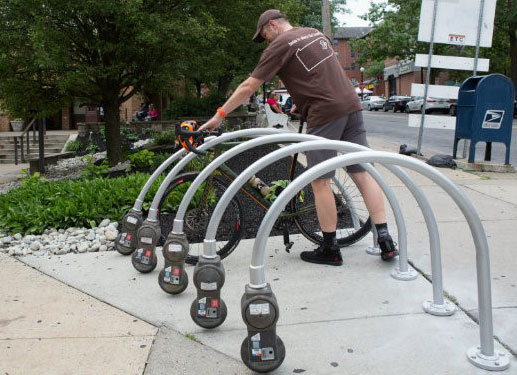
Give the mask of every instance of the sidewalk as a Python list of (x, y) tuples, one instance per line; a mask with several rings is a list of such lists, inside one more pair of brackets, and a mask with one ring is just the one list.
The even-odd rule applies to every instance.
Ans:
[[(189, 315), (190, 304), (196, 296), (192, 281), (193, 266), (186, 267), (191, 282), (185, 292), (177, 296), (165, 295), (157, 285), (157, 275), (162, 266), (161, 253), (157, 269), (149, 274), (140, 274), (133, 269), (129, 258), (115, 253), (94, 253), (47, 257), (24, 257), (16, 260), (0, 254), (0, 290), (4, 303), (0, 305), (0, 373), (17, 374), (246, 374), (251, 372), (240, 361), (240, 346), (247, 333), (240, 312), (240, 300), (248, 277), (248, 268), (253, 240), (246, 240), (223, 262), (227, 278), (221, 294), (228, 307), (228, 317), (223, 325), (213, 330), (204, 330), (194, 324)], [(424, 313), (420, 305), (432, 296), (431, 284), (421, 275), (414, 281), (398, 281), (390, 277), (390, 271), (396, 264), (382, 262), (378, 257), (367, 255), (364, 250), (372, 241), (371, 235), (343, 251), (344, 267), (317, 266), (301, 262), (299, 252), (313, 247), (305, 239), (293, 236), (295, 243), (290, 255), (284, 251), (281, 238), (271, 238), (268, 243), (266, 277), (277, 297), (280, 309), (277, 333), (286, 345), (286, 360), (274, 374), (386, 374), (489, 374), (468, 363), (465, 353), (470, 347), (479, 345), (479, 327), (471, 317), (477, 315), (477, 294), (474, 245), (465, 219), (445, 193), (425, 178), (410, 173), (429, 198), (439, 225), (445, 290), (462, 309), (449, 317), (436, 317)], [(483, 222), (490, 246), (494, 331), (500, 342), (513, 352), (510, 368), (501, 374), (517, 374), (517, 260), (511, 235), (517, 226), (517, 175), (485, 173), (481, 176), (441, 168), (443, 173), (452, 179), (472, 201)], [(400, 182), (380, 168), (401, 204), (408, 229), (409, 260), (424, 274), (430, 275), (429, 242), (423, 218), (416, 203)], [(399, 145), (369, 138), (373, 149), (397, 152)], [(390, 215), (389, 226), (396, 235), (396, 225)], [(506, 350), (496, 341), (496, 350)]]

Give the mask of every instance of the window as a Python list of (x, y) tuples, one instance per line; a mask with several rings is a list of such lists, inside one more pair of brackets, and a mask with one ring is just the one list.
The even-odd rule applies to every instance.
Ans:
[(333, 41), (332, 40), (334, 46), (338, 45), (338, 39), (334, 38)]
[(355, 70), (355, 66), (356, 68), (355, 63), (352, 63), (350, 67), (350, 70)]

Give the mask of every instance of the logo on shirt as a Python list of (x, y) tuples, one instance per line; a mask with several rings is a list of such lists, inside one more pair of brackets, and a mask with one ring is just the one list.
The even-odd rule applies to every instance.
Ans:
[(321, 37), (312, 41), (306, 45), (302, 48), (298, 48), (296, 52), (296, 56), (301, 63), (308, 72), (312, 71), (315, 68), (326, 60), (334, 56), (334, 52), (331, 47), (329, 49), (329, 44), (325, 37)]

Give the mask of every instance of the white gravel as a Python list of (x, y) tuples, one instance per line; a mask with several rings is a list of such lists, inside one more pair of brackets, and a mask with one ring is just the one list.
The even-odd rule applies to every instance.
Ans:
[(100, 226), (92, 229), (82, 228), (69, 228), (65, 230), (48, 229), (41, 235), (31, 235), (23, 236), (19, 233), (12, 236), (8, 236), (4, 234), (0, 234), (0, 252), (15, 256), (24, 256), (30, 254), (41, 256), (63, 255), (70, 253), (101, 252), (114, 250), (114, 241), (118, 235), (118, 223), (106, 219), (101, 222)]

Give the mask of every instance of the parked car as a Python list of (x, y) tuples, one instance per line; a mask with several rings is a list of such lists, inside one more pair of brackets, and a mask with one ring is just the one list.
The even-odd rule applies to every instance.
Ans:
[[(456, 100), (451, 100), (451, 102), (449, 110), (449, 114), (452, 116), (456, 116), (457, 111), (457, 107)], [(516, 118), (517, 118), (517, 99), (515, 100), (514, 101), (514, 113), (513, 117)]]
[(382, 109), (386, 100), (384, 97), (374, 96), (369, 96), (364, 98), (364, 99), (361, 103), (363, 109), (366, 109), (370, 111), (374, 110), (379, 111), (377, 110)]
[(383, 107), (384, 112), (387, 112), (389, 110), (393, 110), (393, 112), (397, 112), (398, 111), (402, 112), (406, 110), (406, 105), (411, 99), (411, 97), (407, 96), (391, 96), (385, 103)]
[[(426, 112), (427, 113), (439, 111), (444, 113), (448, 113), (451, 105), (451, 102), (447, 99), (431, 97), (427, 97)], [(413, 99), (406, 104), (406, 113), (415, 112), (420, 112), (422, 109), (424, 101), (424, 97), (417, 96), (411, 98)]]

